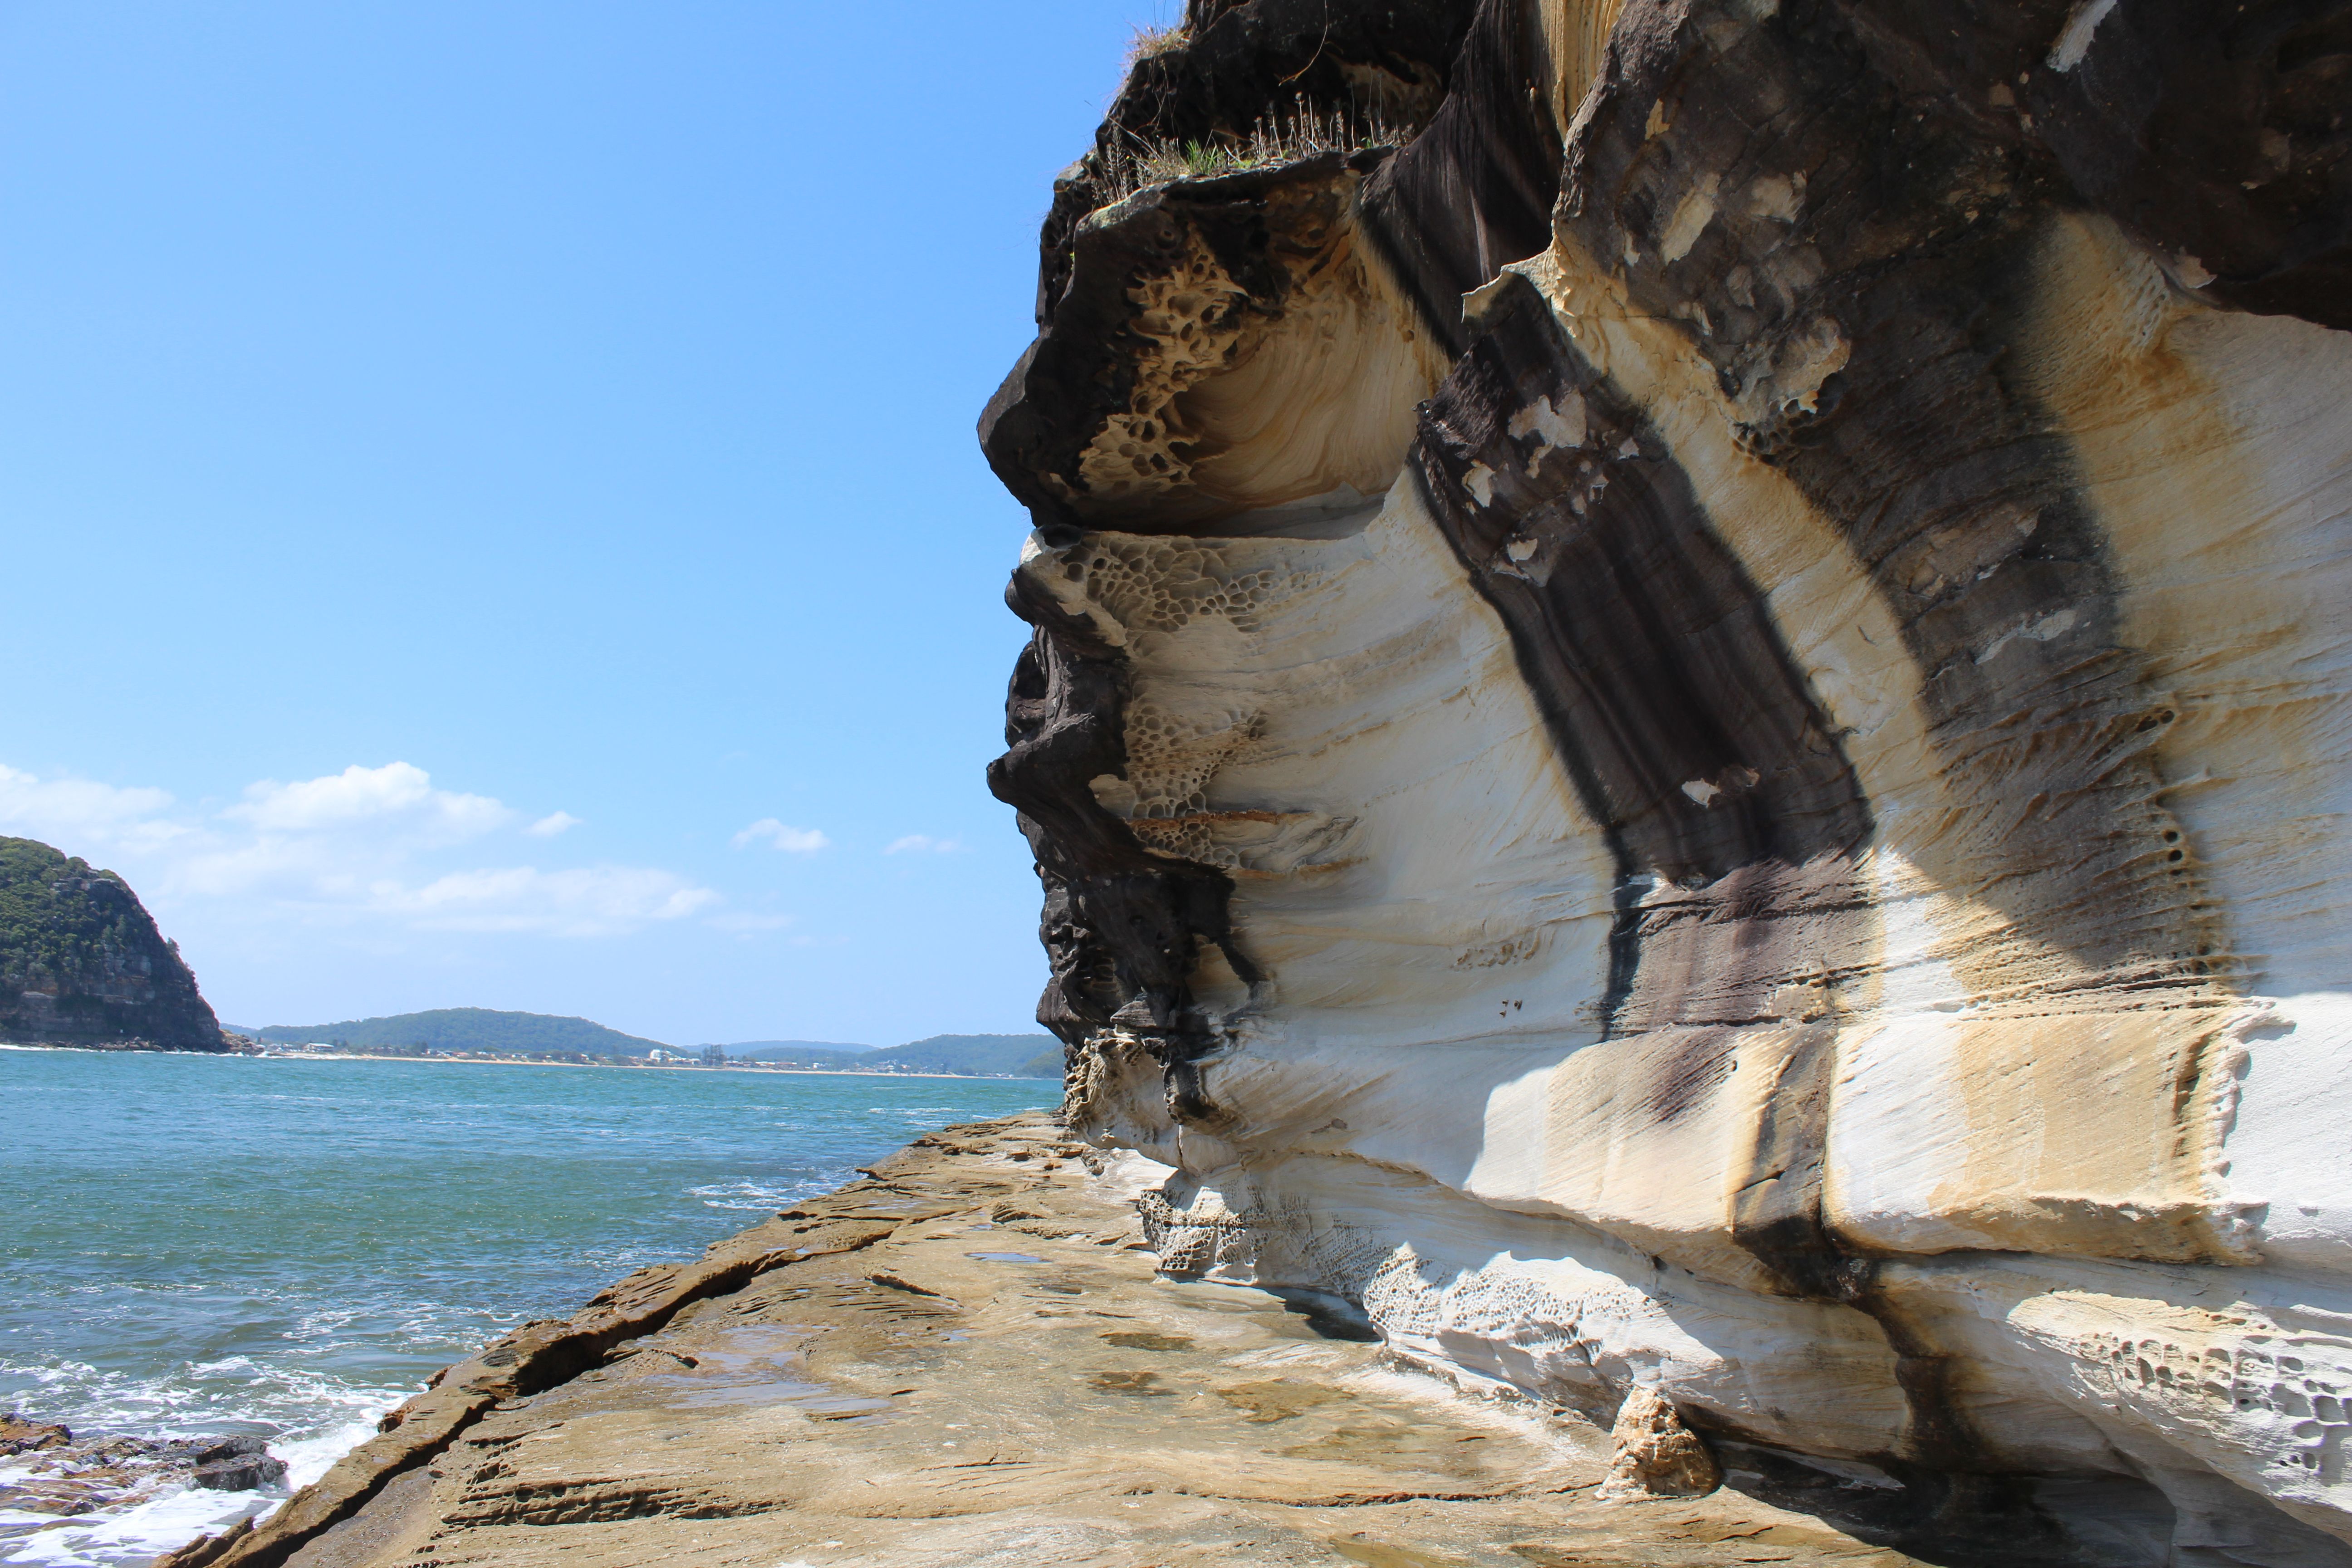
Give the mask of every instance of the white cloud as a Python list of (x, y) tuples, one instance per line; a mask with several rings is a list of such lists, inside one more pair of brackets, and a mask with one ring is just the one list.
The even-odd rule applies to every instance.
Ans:
[(734, 835), (730, 841), (732, 847), (741, 849), (755, 842), (771, 839), (779, 851), (802, 854), (812, 853), (829, 847), (832, 842), (823, 831), (789, 826), (772, 816), (759, 820)]
[(504, 826), (516, 814), (495, 799), (431, 788), (429, 773), (404, 762), (394, 762), (379, 768), (347, 767), (345, 772), (288, 784), (267, 779), (247, 787), (245, 803), (223, 811), (222, 817), (247, 821), (260, 833), (311, 833), (362, 823), (394, 823), (441, 843), (459, 842)]
[(883, 852), (886, 856), (906, 853), (959, 853), (963, 847), (958, 840), (951, 838), (937, 838), (922, 833), (904, 836), (887, 846)]
[(521, 931), (575, 937), (618, 934), (648, 923), (682, 918), (718, 901), (719, 894), (657, 869), (606, 866), (548, 872), (527, 867), (457, 872), (412, 889), (386, 881), (371, 889), (373, 903), (384, 911), (403, 915), (420, 928), (466, 931)]
[(289, 783), (264, 779), (246, 788), (242, 802), (220, 811), (215, 820), (226, 828), (208, 827), (188, 843), (165, 877), (164, 890), (215, 896), (275, 897), (307, 904), (365, 909), (368, 888), (387, 878), (399, 878), (416, 858), (454, 847), (509, 824), (518, 815), (494, 798), (434, 788), (427, 773), (404, 761), (375, 767), (349, 766), (342, 773)]
[(92, 851), (121, 847), (134, 850), (152, 849), (186, 834), (187, 827), (159, 816), (173, 804), (170, 793), (153, 788), (120, 788), (91, 781), (69, 779), (43, 780), (29, 773), (0, 764), (0, 826), (13, 830), (12, 836), (30, 837), (51, 842), (65, 839)]
[[(289, 783), (264, 779), (247, 788), (240, 802), (208, 817), (175, 808), (173, 795), (160, 789), (121, 789), (87, 781), (51, 779), (0, 765), (0, 830), (42, 838), (72, 854), (103, 854), (152, 902), (224, 901), (242, 914), (273, 915), (304, 923), (431, 931), (503, 931), (568, 937), (608, 936), (698, 913), (723, 901), (719, 894), (665, 869), (614, 866), (544, 870), (535, 867), (453, 868), (448, 863), (466, 843), (515, 820), (517, 814), (494, 798), (435, 788), (427, 773), (402, 761)], [(530, 825), (526, 832), (550, 840), (580, 821), (560, 811)]]

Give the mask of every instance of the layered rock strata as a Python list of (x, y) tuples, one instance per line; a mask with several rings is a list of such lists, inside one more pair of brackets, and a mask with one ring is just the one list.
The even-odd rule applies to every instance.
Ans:
[[(1470, 5), (1195, 2), (1180, 42), (1139, 63), (1090, 153), (1060, 179), (1044, 237), (1038, 335), (982, 420), (989, 460), (1036, 521), (1009, 597), (1035, 632), (1014, 674), (995, 793), (1018, 808), (1045, 888), (1044, 1022), (1066, 1042), (1073, 1125), (1175, 1167), (1150, 1220), (1171, 1271), (1347, 1296), (1402, 1353), (1609, 1418), (1636, 1388), (1711, 1438), (1871, 1479), (1938, 1552), (2126, 1563), (2352, 1563), (2352, 1169), (2335, 1130), (2352, 1107), (2345, 879), (2352, 510), (2352, 8), (2337, 0), (2032, 0), (1989, 13), (1882, 0), (1496, 0)], [(1233, 139), (1301, 102), (1378, 104), (1406, 137), (1118, 195), (1104, 175), (1115, 146)]]
[(698, 1264), (633, 1275), (569, 1321), (534, 1324), (457, 1367), (385, 1422), (388, 1428), (262, 1525), (191, 1545), (166, 1568), (369, 1568), (801, 1564), (808, 1568), (1206, 1568), (1370, 1564), (1377, 1568), (1686, 1568), (1738, 1562), (1906, 1568), (1915, 1560), (1876, 1544), (1873, 1488), (1791, 1473), (1753, 1479), (1789, 1502), (1852, 1516), (1849, 1528), (1738, 1493), (1625, 1505), (1597, 1500), (1611, 1449), (1597, 1428), (1526, 1404), (1465, 1397), (1441, 1380), (1397, 1369), (1355, 1316), (1329, 1300), (1171, 1280), (1154, 1272), (1133, 1200), (1139, 1160), (1091, 1173), (1057, 1121), (1035, 1116), (948, 1130), (876, 1166), (873, 1175), (718, 1245)]
[(188, 966), (122, 879), (34, 840), (0, 837), (0, 1041), (91, 1047), (129, 1047), (220, 1052), (230, 1046)]

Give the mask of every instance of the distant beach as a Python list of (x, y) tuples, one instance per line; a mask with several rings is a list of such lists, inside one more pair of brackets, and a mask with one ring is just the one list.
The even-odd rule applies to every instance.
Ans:
[[(435, 1053), (430, 1056), (397, 1056), (344, 1051), (310, 1052), (271, 1047), (256, 1054), (261, 1059), (330, 1061), (374, 1061), (429, 1065), (439, 1064), (599, 1068), (647, 1071), (719, 1072), (847, 1078), (864, 1080), (934, 1079), (959, 1081), (1008, 1083), (1054, 1082), (1057, 1080), (991, 1075), (906, 1072), (861, 1072), (850, 1069), (795, 1068), (739, 1062), (715, 1066), (693, 1062), (605, 1062), (541, 1061), (520, 1058)], [(78, 1047), (15, 1047), (18, 1049), (69, 1049)]]

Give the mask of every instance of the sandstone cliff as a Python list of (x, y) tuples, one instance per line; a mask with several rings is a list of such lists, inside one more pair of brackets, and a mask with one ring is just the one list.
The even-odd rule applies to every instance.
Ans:
[(25, 1043), (218, 1051), (227, 1048), (220, 1027), (188, 967), (122, 879), (35, 840), (0, 837), (0, 1040)]
[(1801, 1462), (1881, 1490), (1919, 1542), (2001, 1555), (2152, 1563), (2352, 1563), (2352, 952), (2345, 912), (2352, 495), (2352, 7), (2338, 0), (2030, 0), (1990, 9), (1893, 0), (1192, 0), (1181, 34), (1138, 63), (1091, 151), (1057, 181), (1043, 242), (1038, 335), (982, 419), (989, 460), (1036, 521), (1009, 597), (1036, 631), (1013, 676), (995, 793), (1018, 808), (1045, 885), (1045, 1022), (1066, 1043), (1073, 1125), (1177, 1167), (1150, 1212), (1165, 1268), (1351, 1297), (1399, 1352), (1609, 1417), (1637, 1386), (1739, 1464)]

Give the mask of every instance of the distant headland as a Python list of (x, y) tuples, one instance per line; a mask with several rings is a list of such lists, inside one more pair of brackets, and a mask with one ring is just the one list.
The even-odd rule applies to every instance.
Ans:
[(304, 1026), (230, 1026), (230, 1033), (273, 1053), (634, 1067), (684, 1066), (921, 1076), (1058, 1078), (1062, 1070), (1061, 1045), (1049, 1035), (940, 1035), (886, 1048), (854, 1043), (772, 1040), (682, 1047), (623, 1033), (583, 1017), (465, 1007)]
[(37, 840), (0, 837), (0, 1043), (86, 1048), (414, 1058), (647, 1068), (692, 1067), (985, 1078), (1061, 1078), (1063, 1062), (1060, 1042), (1046, 1034), (935, 1036), (883, 1049), (858, 1043), (768, 1039), (685, 1047), (615, 1030), (583, 1017), (470, 1007), (445, 1008), (315, 1025), (223, 1027), (204, 998), (194, 974), (123, 879)]
[(96, 1048), (141, 1048), (217, 1052), (232, 1048), (186, 964), (122, 878), (34, 839), (0, 837), (0, 1042), (52, 1044)]

